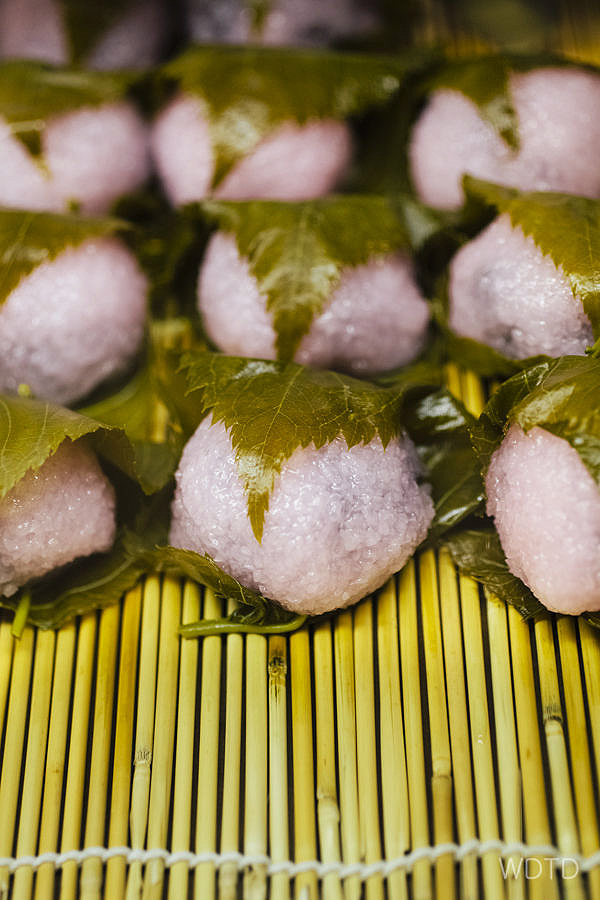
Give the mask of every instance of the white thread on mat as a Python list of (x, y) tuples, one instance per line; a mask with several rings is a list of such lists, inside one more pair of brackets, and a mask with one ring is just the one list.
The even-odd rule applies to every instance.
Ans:
[(166, 868), (185, 862), (191, 868), (211, 862), (217, 869), (232, 863), (240, 870), (250, 867), (265, 866), (267, 876), (286, 872), (291, 878), (305, 872), (315, 872), (320, 879), (335, 873), (342, 879), (353, 876), (365, 880), (375, 875), (386, 877), (395, 871), (402, 869), (408, 871), (418, 862), (426, 859), (434, 863), (439, 857), (450, 855), (458, 862), (470, 855), (483, 856), (489, 853), (495, 853), (504, 858), (514, 856), (525, 858), (537, 857), (553, 863), (557, 868), (566, 863), (576, 863), (579, 872), (587, 872), (600, 865), (600, 849), (593, 854), (585, 857), (578, 854), (566, 857), (553, 845), (534, 846), (518, 842), (507, 843), (497, 840), (481, 841), (474, 839), (463, 844), (449, 843), (417, 848), (404, 856), (388, 860), (381, 860), (372, 864), (310, 861), (295, 862), (290, 860), (275, 862), (269, 856), (247, 855), (237, 852), (196, 854), (190, 851), (171, 852), (162, 848), (145, 850), (126, 847), (91, 847), (59, 853), (50, 852), (35, 856), (24, 856), (13, 858), (0, 858), (0, 869), (7, 869), (11, 874), (21, 867), (36, 869), (45, 864), (60, 868), (69, 863), (81, 864), (90, 859), (96, 859), (104, 863), (113, 858), (124, 857), (127, 863), (139, 862), (145, 864), (154, 860), (162, 860)]

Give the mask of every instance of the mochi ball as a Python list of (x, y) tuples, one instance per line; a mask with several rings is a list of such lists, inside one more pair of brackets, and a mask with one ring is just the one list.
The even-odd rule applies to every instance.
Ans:
[[(296, 362), (317, 367), (339, 369), (358, 375), (385, 371), (412, 361), (422, 349), (429, 320), (429, 307), (417, 288), (408, 256), (397, 254), (373, 259), (367, 264), (345, 268), (323, 311), (314, 318), (309, 332), (303, 337), (294, 358)], [(216, 232), (210, 240), (198, 280), (198, 304), (207, 333), (217, 346), (231, 355), (276, 359), (275, 332), (266, 306), (267, 296), (261, 292), (245, 258), (239, 254), (235, 238), (224, 232)]]
[(79, 204), (83, 213), (101, 215), (108, 211), (116, 199), (140, 186), (148, 177), (150, 169), (148, 130), (141, 117), (129, 102), (123, 101), (96, 107), (84, 107), (49, 119), (42, 133), (42, 164), (35, 160), (19, 139), (14, 136), (9, 125), (0, 114), (0, 205), (57, 212), (67, 212), (73, 204)]
[[(14, 58), (35, 59), (56, 64), (65, 64), (71, 62), (71, 52), (64, 24), (64, 13), (60, 0), (3, 0), (0, 4), (0, 58)], [(140, 0), (124, 13), (99, 39), (83, 63), (88, 68), (102, 70), (125, 68), (140, 68), (151, 65), (159, 60), (167, 23), (164, 9), (159, 0)]]
[(428, 489), (417, 481), (420, 469), (416, 451), (408, 438), (393, 439), (384, 450), (379, 438), (349, 449), (341, 437), (316, 451), (314, 445), (298, 450), (284, 463), (271, 495), (261, 544), (255, 539), (247, 513), (247, 499), (238, 473), (229, 437), (224, 425), (203, 421), (184, 449), (177, 475), (170, 538), (172, 545), (210, 555), (221, 568), (246, 585), (298, 613), (316, 614), (352, 604), (371, 592), (405, 564), (426, 535), (434, 512)]
[(600, 609), (600, 490), (575, 449), (566, 441), (537, 426), (526, 433), (517, 425), (512, 425), (499, 448), (494, 453), (486, 476), (487, 512), (493, 517), (511, 572), (522, 580), (545, 606), (552, 611), (571, 614)]
[(145, 327), (147, 281), (134, 257), (118, 238), (88, 239), (77, 247), (67, 248), (53, 260), (41, 264), (21, 280), (0, 307), (0, 391), (14, 392), (22, 382), (28, 384), (34, 395), (62, 404), (68, 404), (83, 397), (108, 377), (122, 372), (130, 365), (141, 346)]
[(328, 119), (316, 119), (303, 124), (288, 122), (280, 125), (234, 166), (215, 189), (211, 190), (215, 165), (207, 110), (201, 99), (182, 94), (176, 97), (161, 111), (154, 124), (151, 139), (153, 157), (165, 191), (174, 206), (203, 199), (208, 195), (227, 200), (242, 200), (258, 198), (297, 201), (323, 195), (331, 191), (349, 165), (352, 152), (351, 131), (346, 123)]
[(503, 214), (457, 252), (450, 264), (449, 295), (449, 325), (455, 332), (489, 345), (509, 358), (520, 359), (542, 354), (554, 357), (566, 354), (583, 354), (594, 339), (590, 321), (585, 313), (580, 299), (576, 296), (562, 270), (538, 248), (531, 236), (525, 236), (520, 227), (513, 227), (508, 214)]
[(581, 70), (565, 67), (549, 67), (509, 75), (509, 85), (518, 122), (519, 150), (513, 150), (498, 135), (491, 125), (482, 119), (475, 104), (458, 91), (443, 89), (434, 92), (414, 127), (409, 146), (410, 168), (415, 189), (423, 202), (442, 209), (456, 209), (464, 202), (461, 180), (463, 173), (526, 190), (553, 190), (593, 197), (600, 196), (600, 168), (597, 164), (597, 148), (600, 141), (600, 76)]
[(280, 0), (270, 3), (260, 29), (254, 30), (250, 4), (241, 0), (187, 0), (187, 21), (191, 39), (198, 42), (218, 42), (238, 43), (255, 42), (263, 44), (311, 46), (326, 46), (336, 40), (353, 35), (362, 35), (380, 25), (380, 17), (376, 9), (377, 5), (359, 0), (331, 0), (326, 5), (319, 0)]
[(0, 594), (10, 596), (22, 585), (78, 558), (109, 549), (113, 542), (115, 533), (115, 498), (112, 486), (102, 471), (94, 454), (84, 443), (65, 440), (37, 471), (30, 470), (0, 501)]

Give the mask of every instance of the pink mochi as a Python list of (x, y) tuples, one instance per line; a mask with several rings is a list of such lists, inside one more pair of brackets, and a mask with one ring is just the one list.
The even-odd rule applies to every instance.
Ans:
[(518, 122), (519, 148), (516, 152), (501, 139), (492, 126), (482, 119), (475, 104), (458, 91), (443, 89), (434, 92), (414, 127), (409, 148), (410, 167), (415, 188), (421, 200), (434, 207), (451, 210), (460, 207), (464, 199), (461, 182), (464, 173), (524, 190), (553, 190), (593, 197), (600, 196), (600, 168), (597, 163), (597, 149), (600, 142), (600, 76), (585, 71), (567, 67), (548, 68), (510, 74), (509, 83)]
[(206, 108), (201, 99), (181, 94), (172, 100), (159, 115), (154, 124), (151, 140), (154, 160), (168, 198), (176, 206), (202, 199), (210, 195), (225, 200), (241, 200), (258, 198), (296, 201), (324, 195), (331, 191), (349, 165), (352, 153), (352, 137), (347, 123), (331, 120), (312, 120), (302, 125), (291, 122), (280, 125), (233, 167), (213, 192), (212, 187), (215, 163)]
[(537, 426), (526, 433), (517, 425), (512, 425), (499, 448), (494, 453), (486, 476), (487, 512), (493, 517), (511, 572), (522, 580), (548, 609), (557, 612), (573, 614), (600, 609), (600, 490), (575, 449), (566, 441)]
[(283, 465), (270, 498), (261, 544), (254, 536), (247, 513), (247, 499), (237, 471), (233, 451), (225, 426), (204, 420), (184, 449), (176, 479), (170, 539), (172, 545), (210, 555), (221, 568), (246, 585), (298, 613), (315, 614), (350, 605), (381, 586), (395, 572), (402, 568), (426, 535), (434, 512), (428, 489), (417, 481), (420, 469), (416, 451), (408, 438), (393, 439), (384, 450), (379, 438), (349, 449), (342, 437), (316, 451), (313, 445), (296, 451)]
[(136, 260), (127, 248), (116, 238), (88, 239), (77, 247), (67, 248), (53, 260), (41, 264), (23, 279), (0, 306), (0, 391), (15, 392), (21, 383), (27, 383), (35, 395), (64, 405), (83, 397), (108, 377), (121, 373), (130, 365), (141, 347), (145, 327), (147, 282)]
[(0, 205), (65, 213), (74, 204), (79, 205), (83, 213), (100, 215), (108, 212), (116, 199), (140, 186), (150, 174), (150, 164), (147, 127), (132, 105), (126, 101), (95, 107), (86, 107), (51, 118), (42, 133), (43, 167), (31, 156), (26, 147), (14, 136), (5, 120), (0, 115)]
[(37, 471), (30, 470), (0, 501), (0, 594), (10, 596), (22, 585), (78, 558), (109, 549), (115, 537), (115, 498), (112, 486), (102, 471), (94, 454), (84, 443), (65, 440)]
[(507, 213), (495, 220), (475, 238), (461, 248), (451, 262), (449, 286), (449, 325), (455, 332), (488, 345), (510, 358), (522, 359), (540, 354), (555, 357), (566, 354), (583, 354), (587, 346), (593, 343), (592, 327), (579, 298), (575, 295), (561, 268), (557, 268), (550, 256), (544, 256), (531, 236), (525, 236), (521, 228), (513, 227)]
[[(411, 362), (422, 349), (430, 316), (428, 305), (417, 288), (408, 257), (398, 254), (374, 259), (366, 265), (346, 267), (324, 310), (313, 320), (310, 330), (303, 338), (295, 355), (295, 361), (305, 365), (343, 370), (358, 375), (385, 371)], [(262, 294), (245, 258), (240, 256), (234, 237), (224, 232), (216, 232), (210, 240), (198, 280), (198, 304), (207, 333), (217, 346), (229, 355), (276, 359), (275, 334), (271, 317), (266, 308), (266, 296)]]

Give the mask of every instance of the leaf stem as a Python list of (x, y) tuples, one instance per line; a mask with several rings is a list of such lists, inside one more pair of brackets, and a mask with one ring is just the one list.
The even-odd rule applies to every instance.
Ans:
[(287, 622), (268, 625), (252, 624), (246, 624), (233, 621), (227, 618), (221, 619), (211, 619), (201, 620), (184, 625), (179, 628), (179, 634), (185, 638), (203, 637), (208, 635), (244, 633), (251, 634), (279, 634), (292, 632), (302, 627), (308, 617), (304, 615), (299, 615)]
[(22, 591), (12, 624), (11, 631), (12, 635), (16, 638), (21, 638), (28, 618), (31, 602), (31, 592), (28, 588)]

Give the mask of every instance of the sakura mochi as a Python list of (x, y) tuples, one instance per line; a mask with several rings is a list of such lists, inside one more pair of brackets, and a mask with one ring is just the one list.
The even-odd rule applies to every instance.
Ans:
[(600, 609), (600, 490), (575, 449), (565, 440), (538, 426), (525, 432), (514, 423), (493, 455), (486, 475), (487, 511), (493, 517), (511, 572), (522, 580), (543, 604), (552, 611), (573, 614)]
[(102, 471), (93, 452), (82, 442), (71, 443), (67, 438), (37, 471), (30, 470), (0, 501), (0, 594), (10, 596), (22, 585), (78, 558), (109, 549), (113, 542), (115, 533), (115, 498), (112, 486)]
[(287, 200), (301, 200), (323, 195), (331, 191), (347, 168), (352, 154), (352, 140), (349, 126), (344, 122), (331, 119), (315, 119), (302, 124), (290, 121), (279, 125), (233, 167), (214, 189), (215, 161), (207, 109), (201, 98), (181, 93), (162, 110), (154, 124), (151, 141), (154, 160), (165, 190), (171, 202), (176, 206), (202, 199), (210, 195), (221, 199), (240, 200), (256, 198)]
[(186, 446), (176, 476), (176, 490), (172, 510), (171, 545), (210, 555), (220, 567), (248, 587), (297, 612), (315, 614), (352, 604), (383, 584), (387, 578), (403, 566), (426, 535), (435, 510), (427, 488), (419, 483), (420, 466), (414, 447), (408, 438), (393, 438), (384, 450), (380, 438), (349, 448), (341, 436), (317, 450), (313, 445), (298, 449), (285, 462), (271, 494), (261, 542), (255, 537), (247, 513), (247, 499), (237, 470), (228, 432), (222, 424), (205, 419)]
[[(167, 23), (165, 10), (159, 0), (141, 0), (141, 2), (124, 3), (125, 8), (104, 31), (99, 31), (96, 40), (89, 41), (85, 34), (87, 46), (82, 59), (76, 60), (91, 69), (142, 68), (158, 61)], [(66, 14), (62, 3), (57, 0), (3, 0), (0, 4), (0, 58), (17, 58), (36, 59), (58, 64), (74, 62), (74, 50), (65, 20)]]
[[(294, 358), (296, 362), (317, 367), (338, 369), (359, 375), (388, 370), (411, 362), (422, 349), (429, 320), (429, 307), (416, 285), (410, 261), (406, 255), (399, 253), (376, 258), (364, 265), (346, 266), (322, 313), (315, 317), (308, 332), (302, 339)], [(262, 294), (245, 258), (240, 255), (234, 237), (219, 230), (210, 240), (198, 280), (198, 304), (207, 333), (217, 346), (228, 354), (272, 359), (276, 358), (275, 332), (267, 306), (267, 297)]]
[(451, 210), (460, 207), (464, 199), (461, 183), (463, 174), (468, 173), (477, 177), (527, 190), (554, 190), (594, 197), (600, 196), (600, 169), (597, 165), (597, 149), (600, 138), (600, 75), (566, 66), (537, 68), (527, 72), (510, 72), (509, 89), (518, 122), (519, 148), (512, 149), (481, 116), (475, 104), (458, 90), (444, 88), (434, 91), (414, 127), (409, 148), (410, 167), (415, 188), (421, 200), (434, 207)]
[(41, 133), (42, 159), (37, 161), (18, 138), (0, 112), (0, 206), (64, 212), (76, 205), (86, 214), (102, 214), (108, 211), (116, 199), (140, 186), (148, 177), (150, 169), (147, 127), (130, 102), (122, 101), (96, 106), (87, 106), (50, 118)]
[(267, 44), (324, 46), (338, 39), (364, 33), (375, 28), (379, 23), (379, 16), (376, 9), (377, 4), (370, 4), (356, 0), (337, 0), (324, 4), (319, 0), (279, 0), (268, 5), (266, 14), (260, 24), (255, 23), (256, 12), (252, 10), (251, 4), (242, 0), (187, 0), (187, 20), (191, 39), (200, 42), (223, 41), (233, 43), (257, 42)]
[(491, 346), (509, 358), (520, 359), (543, 354), (554, 357), (569, 354), (582, 354), (593, 341), (592, 327), (579, 298), (575, 295), (561, 268), (557, 268), (550, 256), (543, 255), (531, 236), (525, 236), (520, 227), (513, 227), (508, 214), (503, 214), (457, 252), (450, 265), (449, 294), (449, 324), (453, 331)]
[(145, 328), (147, 282), (135, 258), (118, 237), (97, 237), (67, 248), (53, 259), (43, 262), (22, 278), (0, 306), (0, 391), (14, 392), (25, 382), (36, 396), (62, 404), (69, 404), (83, 397), (104, 380), (127, 369), (140, 349)]

